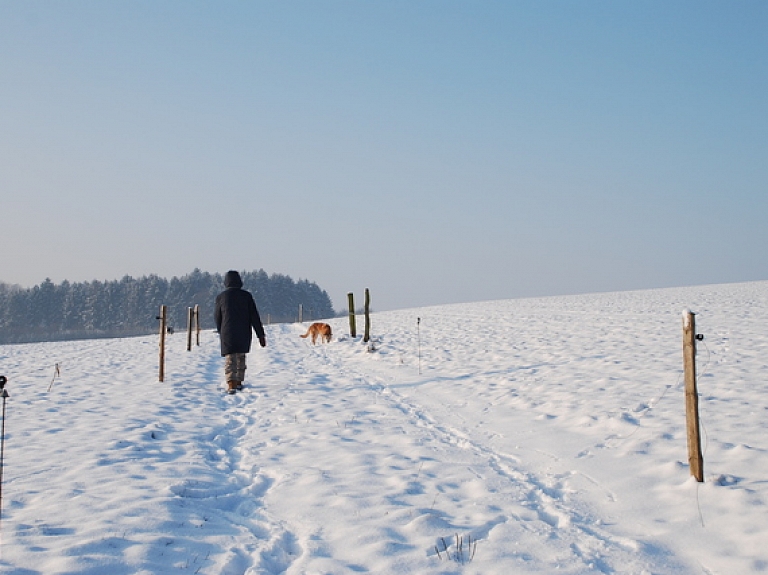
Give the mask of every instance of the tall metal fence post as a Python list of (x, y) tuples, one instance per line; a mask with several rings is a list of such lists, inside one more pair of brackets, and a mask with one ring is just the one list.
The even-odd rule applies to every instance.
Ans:
[(159, 362), (159, 381), (164, 382), (165, 364), (165, 339), (167, 328), (167, 305), (161, 305), (160, 310), (160, 315), (156, 318), (160, 320), (160, 339)]
[(5, 430), (6, 426), (6, 401), (9, 395), (5, 387), (8, 379), (4, 376), (0, 376), (0, 394), (2, 397), (2, 429), (0, 432), (0, 527), (2, 524), (2, 489), (3, 479), (4, 457)]

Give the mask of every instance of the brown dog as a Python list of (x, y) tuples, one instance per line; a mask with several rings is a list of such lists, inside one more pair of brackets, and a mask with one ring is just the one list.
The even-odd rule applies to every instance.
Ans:
[(331, 326), (329, 324), (317, 322), (310, 325), (306, 333), (300, 336), (302, 338), (306, 338), (311, 335), (312, 342), (313, 346), (319, 336), (321, 339), (321, 343), (324, 342), (330, 343), (332, 336)]

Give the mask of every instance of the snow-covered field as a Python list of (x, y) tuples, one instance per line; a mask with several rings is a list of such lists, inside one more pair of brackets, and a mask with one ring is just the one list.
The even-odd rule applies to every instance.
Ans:
[[(187, 353), (185, 333), (169, 336), (165, 383), (158, 382), (158, 336), (0, 347), (0, 374), (8, 376), (0, 571), (15, 575), (52, 574), (501, 573), (751, 574), (768, 572), (768, 281), (743, 284), (476, 303), (379, 313), (372, 315), (373, 348), (348, 335), (347, 319), (331, 319), (335, 334), (331, 344), (313, 346), (299, 337), (306, 325), (269, 325), (267, 349), (254, 348), (249, 357), (248, 388), (234, 397), (224, 394), (217, 335), (203, 331), (201, 345)], [(682, 310), (696, 311), (697, 331), (705, 336), (698, 353), (705, 483), (691, 479), (687, 463), (682, 365)]]

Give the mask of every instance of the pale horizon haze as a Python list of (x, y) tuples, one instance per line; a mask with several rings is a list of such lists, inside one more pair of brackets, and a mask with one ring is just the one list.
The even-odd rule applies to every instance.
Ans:
[(350, 2), (12, 1), (0, 0), (0, 282), (28, 287), (44, 282), (112, 280), (128, 275), (182, 276), (197, 268), (210, 273), (260, 269), (318, 283), (343, 310), (346, 293), (370, 288), (374, 310), (512, 298), (768, 280), (768, 33), (767, 2), (492, 2)]

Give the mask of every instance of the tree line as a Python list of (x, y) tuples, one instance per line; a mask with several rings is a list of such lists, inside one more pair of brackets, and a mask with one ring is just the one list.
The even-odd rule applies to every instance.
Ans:
[[(216, 295), (224, 289), (222, 274), (212, 274), (195, 269), (192, 273), (168, 280), (153, 274), (136, 279), (126, 275), (120, 280), (54, 284), (50, 279), (31, 288), (21, 288), (0, 282), (0, 344), (110, 337), (124, 337), (149, 334), (159, 329), (157, 318), (161, 304), (168, 306), (168, 326), (186, 330), (188, 308), (199, 304), (201, 329), (214, 328), (214, 302)], [(315, 283), (304, 280), (294, 281), (290, 276), (279, 274), (269, 275), (262, 269), (251, 272), (241, 272), (243, 287), (254, 295), (263, 323), (283, 323), (297, 320), (300, 306), (305, 320), (326, 318), (335, 316), (330, 296)]]

